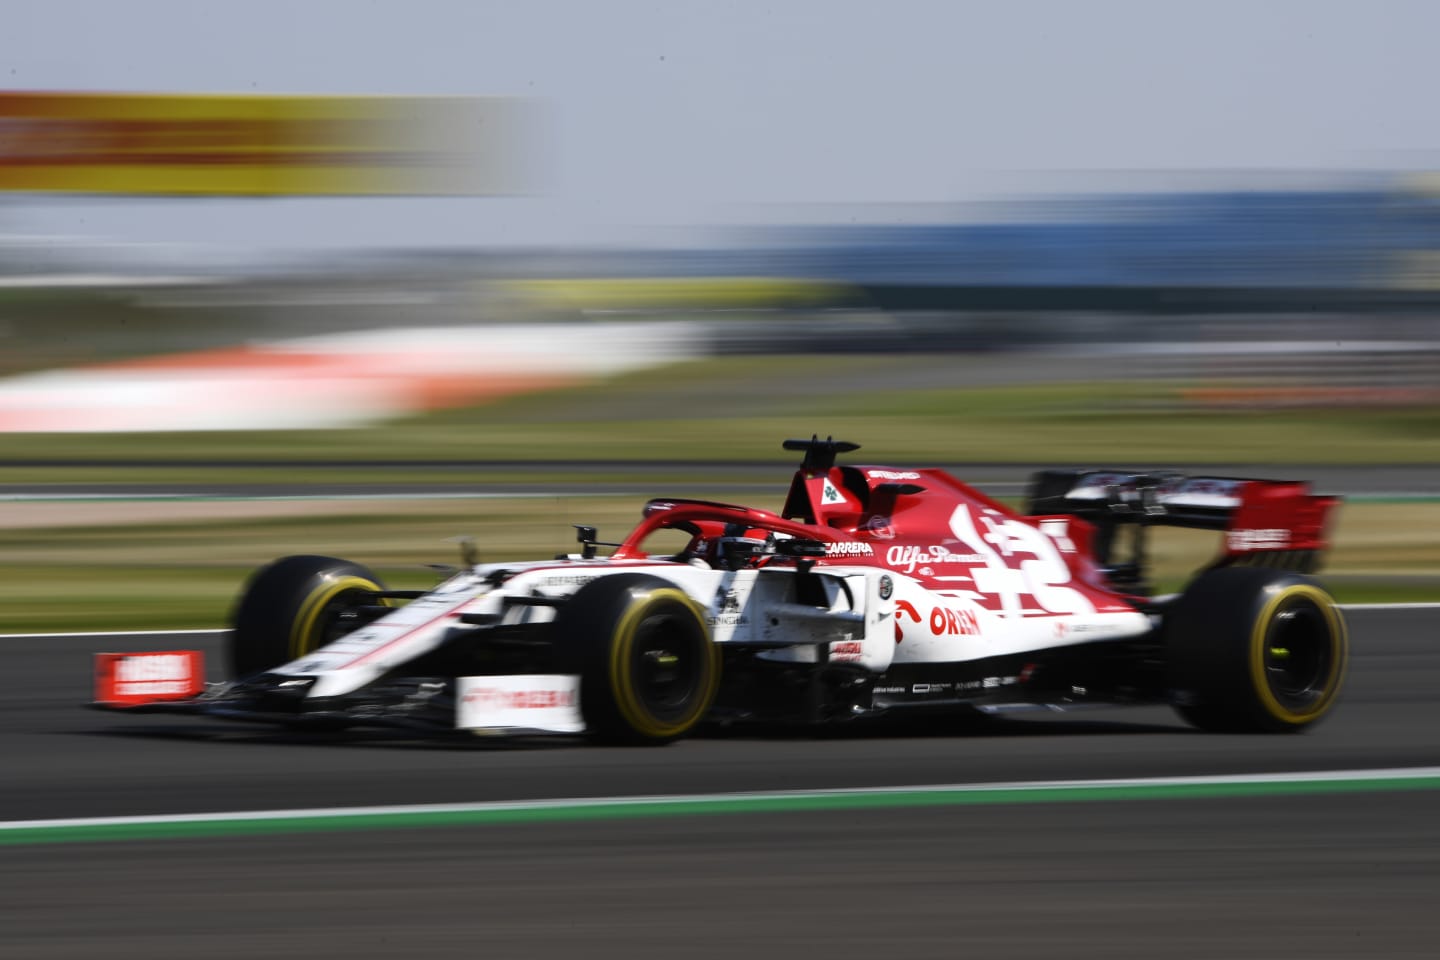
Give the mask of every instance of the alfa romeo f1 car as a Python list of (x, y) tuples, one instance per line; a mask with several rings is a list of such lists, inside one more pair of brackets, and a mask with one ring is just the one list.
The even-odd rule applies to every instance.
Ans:
[[(486, 734), (583, 734), (605, 741), (660, 743), (682, 737), (703, 723), (837, 723), (908, 711), (1061, 709), (1088, 704), (1170, 704), (1191, 724), (1212, 731), (1279, 732), (1303, 730), (1329, 713), (1341, 689), (1348, 655), (1345, 623), (1331, 596), (1311, 577), (1327, 547), (1326, 524), (1339, 500), (1310, 494), (1306, 483), (1093, 470), (1050, 470), (1033, 476), (1023, 512), (1011, 509), (939, 469), (836, 464), (858, 445), (812, 438), (783, 444), (804, 456), (779, 512), (700, 499), (654, 498), (623, 542), (601, 543), (594, 528), (579, 527), (579, 551), (543, 561), (463, 564), (431, 591), (390, 591), (366, 567), (337, 558), (292, 555), (256, 571), (237, 602), (228, 650), (232, 680), (175, 700), (177, 687), (110, 698), (111, 705), (196, 712), (221, 718), (335, 727), (376, 725)], [(1218, 556), (1177, 595), (1153, 596), (1147, 581), (1146, 532), (1158, 524), (1222, 531)], [(129, 674), (155, 687), (141, 661)]]

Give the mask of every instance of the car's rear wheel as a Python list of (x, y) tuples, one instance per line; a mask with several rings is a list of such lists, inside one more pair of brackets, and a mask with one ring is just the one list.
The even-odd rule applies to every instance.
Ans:
[(302, 555), (283, 558), (255, 571), (244, 589), (234, 609), (228, 652), (232, 677), (239, 678), (254, 675), (295, 660), (368, 622), (362, 610), (375, 604), (374, 594), (385, 589), (376, 575), (360, 564), (331, 557)]
[(1206, 730), (1234, 732), (1284, 732), (1301, 730), (1320, 720), (1335, 706), (1348, 664), (1348, 640), (1344, 620), (1332, 597), (1312, 579), (1295, 573), (1258, 568), (1236, 567), (1206, 571), (1173, 605), (1165, 616), (1164, 631), (1172, 695), (1178, 712), (1192, 724)]
[(703, 610), (685, 592), (663, 579), (635, 573), (602, 577), (582, 587), (559, 611), (553, 627), (563, 662), (581, 675), (581, 709), (589, 734), (606, 741), (648, 744), (667, 743), (691, 731), (707, 713), (719, 688), (720, 654), (710, 635)]

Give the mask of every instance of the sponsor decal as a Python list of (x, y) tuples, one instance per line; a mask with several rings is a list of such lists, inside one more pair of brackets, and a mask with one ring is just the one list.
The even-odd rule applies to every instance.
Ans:
[[(1247, 481), (1216, 478), (1190, 478), (1168, 477), (1158, 479), (1154, 486), (1154, 492), (1161, 502), (1183, 505), (1225, 507), (1237, 505), (1239, 493)], [(1082, 476), (1066, 495), (1070, 499), (1089, 500), (1104, 499), (1113, 495), (1132, 501), (1140, 489), (1140, 478), (1134, 474), (1096, 473)]]
[(119, 661), (115, 668), (115, 677), (118, 683), (162, 682), (188, 679), (191, 673), (191, 663), (188, 655), (177, 654), (158, 654), (130, 656)]
[(1133, 485), (1134, 475), (1124, 474), (1094, 473), (1081, 476), (1076, 485), (1066, 495), (1066, 499), (1097, 499), (1107, 496), (1110, 488), (1129, 488)]
[(903, 641), (903, 621), (907, 616), (915, 623), (921, 623), (922, 619), (914, 605), (904, 600), (898, 600), (896, 604), (897, 612), (895, 623), (895, 638), (897, 645)]
[(824, 504), (844, 503), (844, 499), (842, 495), (827, 477), (823, 482), (821, 499)]
[(742, 608), (736, 591), (723, 586), (718, 589), (712, 605), (715, 613), (707, 618), (707, 622), (712, 626), (722, 625), (727, 626), (747, 625), (750, 619), (742, 613)]
[(1291, 530), (1280, 528), (1270, 529), (1246, 529), (1230, 531), (1226, 534), (1226, 550), (1238, 552), (1253, 550), (1280, 549), (1288, 547), (1291, 541)]
[(879, 469), (866, 471), (867, 478), (887, 481), (916, 480), (921, 479), (921, 473), (913, 471), (899, 471)]
[(1019, 678), (1015, 677), (988, 677), (956, 683), (956, 690), (962, 692), (970, 692), (994, 689), (1015, 684)]
[(980, 679), (966, 681), (956, 684), (956, 690), (962, 692), (970, 692), (995, 689), (1016, 684), (1018, 677), (987, 677)]
[(499, 675), (463, 677), (457, 679), (456, 728), (482, 731), (514, 728), (576, 733), (584, 731), (584, 723), (579, 710), (580, 692), (579, 677), (572, 675)]
[(888, 575), (882, 575), (879, 580), (878, 591), (881, 600), (889, 600), (893, 594), (893, 590), (894, 586), (893, 581)]
[(887, 565), (897, 568), (903, 568), (903, 572), (907, 574), (915, 573), (917, 566), (929, 566), (933, 564), (958, 563), (969, 564), (984, 563), (986, 559), (983, 555), (971, 553), (965, 554), (952, 552), (948, 547), (937, 545), (925, 547), (911, 545), (907, 546), (893, 546), (887, 549), (885, 557)]
[(856, 542), (830, 542), (825, 544), (826, 555), (830, 557), (837, 557), (874, 556), (874, 550), (869, 544)]
[(1193, 478), (1162, 487), (1159, 492), (1162, 503), (1171, 505), (1222, 508), (1238, 507), (1240, 503), (1240, 494), (1247, 481), (1206, 478)]
[(894, 532), (891, 517), (878, 515), (866, 521), (864, 528), (870, 535), (877, 539), (890, 540), (894, 538)]
[(931, 633), (937, 636), (951, 635), (978, 636), (980, 632), (974, 611), (937, 607), (930, 612), (929, 623)]
[(733, 589), (728, 589), (722, 586), (716, 593), (713, 605), (718, 613), (729, 613), (738, 612), (740, 608), (737, 592)]
[(552, 709), (558, 707), (573, 707), (578, 705), (578, 694), (573, 690), (537, 689), (533, 690), (514, 690), (495, 687), (477, 687), (467, 691), (463, 700), (465, 704), (479, 709), (522, 710)]
[(123, 698), (132, 698), (136, 697), (151, 698), (170, 696), (186, 697), (192, 694), (190, 684), (184, 680), (172, 681), (141, 681), (116, 685), (116, 694)]
[(128, 654), (102, 653), (96, 655), (96, 675), (95, 700), (101, 703), (120, 704), (189, 698), (200, 694), (204, 688), (203, 660), (200, 651), (165, 651), (161, 652)]
[(539, 586), (551, 587), (582, 586), (597, 578), (593, 573), (588, 575), (571, 574), (569, 575), (554, 575), (543, 578), (540, 582)]
[(979, 636), (981, 633), (976, 612), (972, 610), (943, 607), (933, 607), (928, 616), (924, 618), (908, 601), (897, 601), (896, 631), (897, 644), (903, 639), (903, 628), (902, 621), (907, 618), (915, 624), (927, 624), (932, 635), (937, 636)]
[(833, 642), (829, 645), (829, 660), (843, 662), (851, 662), (861, 660), (864, 651), (862, 642), (852, 640)]
[(1193, 478), (1184, 481), (1172, 490), (1165, 491), (1179, 494), (1200, 494), (1218, 496), (1233, 496), (1244, 481), (1216, 479), (1212, 478)]

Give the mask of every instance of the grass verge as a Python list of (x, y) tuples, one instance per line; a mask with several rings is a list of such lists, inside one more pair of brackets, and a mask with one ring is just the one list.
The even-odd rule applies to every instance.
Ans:
[[(297, 553), (333, 554), (366, 563), (396, 588), (423, 588), (438, 576), (424, 564), (456, 561), (456, 535), (474, 535), (484, 560), (542, 559), (574, 548), (572, 523), (598, 524), (602, 539), (616, 539), (638, 519), (639, 498), (556, 497), (537, 499), (376, 503), (360, 501), (271, 505), (272, 513), (233, 515), (239, 503), (204, 504), (213, 515), (166, 522), (147, 515), (142, 522), (95, 522), (65, 506), (49, 525), (7, 528), (0, 521), (0, 633), (219, 627), (225, 624), (233, 600), (250, 571), (276, 557)], [(1440, 590), (1440, 504), (1352, 504), (1342, 510), (1329, 565), (1323, 576), (1342, 602), (1438, 601)], [(1218, 549), (1215, 533), (1158, 529), (1151, 548), (1157, 585), (1163, 592), (1176, 589)], [(27, 509), (31, 504), (9, 504), (4, 510)]]

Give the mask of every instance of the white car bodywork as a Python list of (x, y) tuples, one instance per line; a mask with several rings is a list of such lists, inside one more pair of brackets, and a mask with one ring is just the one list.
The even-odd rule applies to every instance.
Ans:
[[(276, 674), (314, 678), (308, 697), (329, 697), (355, 692), (394, 668), (444, 644), (454, 631), (472, 630), (461, 617), (511, 619), (507, 622), (541, 622), (554, 618), (555, 607), (534, 601), (566, 598), (596, 578), (622, 573), (648, 574), (676, 585), (704, 609), (714, 643), (759, 647), (759, 658), (802, 663), (847, 663), (879, 676), (897, 662), (957, 662), (1143, 634), (1153, 626), (1147, 616), (1133, 610), (1096, 611), (1093, 604), (1070, 602), (1089, 609), (1041, 613), (1021, 608), (989, 610), (966, 588), (931, 591), (914, 578), (885, 568), (852, 564), (816, 567), (808, 573), (822, 586), (828, 606), (794, 603), (796, 568), (784, 566), (721, 571), (699, 562), (584, 560), (577, 556), (560, 561), (482, 565), (456, 574), (430, 592), (354, 632), (272, 671)], [(503, 571), (503, 584), (493, 585)]]

